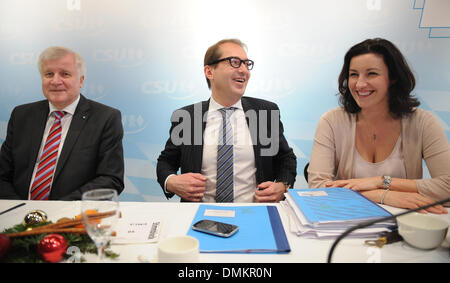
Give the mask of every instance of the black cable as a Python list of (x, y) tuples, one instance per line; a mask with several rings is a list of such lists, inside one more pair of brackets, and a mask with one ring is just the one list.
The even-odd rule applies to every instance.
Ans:
[(380, 218), (359, 224), (348, 229), (336, 239), (331, 248), (329, 252), (327, 262), (331, 263), (332, 256), (335, 249), (338, 243), (344, 238), (352, 232), (358, 229), (364, 228), (372, 225), (379, 222), (382, 222), (396, 218), (400, 216), (414, 212), (434, 206), (448, 202), (450, 202), (450, 198), (448, 198), (443, 200), (424, 206), (420, 207), (397, 214), (386, 217)]

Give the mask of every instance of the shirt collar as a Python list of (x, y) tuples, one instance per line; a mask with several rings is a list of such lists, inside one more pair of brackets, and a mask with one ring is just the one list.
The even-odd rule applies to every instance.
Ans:
[[(214, 100), (214, 99), (211, 95), (209, 106), (209, 111), (214, 111), (218, 110), (222, 108), (229, 108), (224, 106), (223, 106)], [(234, 107), (238, 109), (243, 110), (241, 99), (240, 99), (233, 105), (229, 107)]]
[[(80, 96), (78, 96), (78, 98), (73, 102), (69, 105), (59, 111), (63, 111), (69, 114), (73, 115), (79, 102), (80, 98)], [(49, 115), (55, 111), (56, 111), (60, 110), (58, 109), (49, 101), (49, 106), (50, 112), (49, 110)]]

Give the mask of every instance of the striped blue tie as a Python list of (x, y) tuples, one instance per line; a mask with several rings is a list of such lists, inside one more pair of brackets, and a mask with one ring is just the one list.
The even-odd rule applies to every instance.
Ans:
[(235, 109), (233, 106), (229, 108), (225, 108), (219, 109), (219, 113), (221, 113), (222, 117), (222, 126), (219, 131), (218, 153), (217, 158), (217, 169), (216, 202), (233, 202), (234, 198), (233, 187), (234, 189), (233, 178), (233, 132), (230, 121), (230, 117)]

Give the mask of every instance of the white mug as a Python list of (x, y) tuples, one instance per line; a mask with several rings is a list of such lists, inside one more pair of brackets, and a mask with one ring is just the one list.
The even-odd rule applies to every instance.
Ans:
[(441, 244), (446, 237), (449, 225), (448, 221), (433, 215), (416, 213), (412, 213), (403, 216), (397, 217), (397, 221), (399, 228), (399, 233), (408, 244), (421, 249), (434, 249), (441, 245)]
[(166, 238), (159, 243), (157, 250), (157, 262), (162, 263), (195, 263), (199, 261), (199, 242), (196, 238), (189, 236), (176, 236), (174, 237)]

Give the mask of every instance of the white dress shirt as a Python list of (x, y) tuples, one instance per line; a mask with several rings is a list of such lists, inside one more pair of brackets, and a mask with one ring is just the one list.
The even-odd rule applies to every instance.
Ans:
[[(73, 115), (80, 99), (79, 95), (78, 98), (74, 102), (63, 109), (61, 109), (65, 114), (61, 120), (61, 125), (62, 129), (61, 136), (61, 140), (59, 146), (55, 168), (56, 168), (63, 146), (66, 137), (72, 120)], [(55, 107), (49, 102), (49, 112), (47, 121), (43, 136), (39, 153), (35, 162), (35, 165), (30, 184), (28, 199), (30, 199), (30, 192), (32, 184), (33, 183), (43, 149), (50, 130), (55, 121), (55, 117), (53, 112), (59, 110)]]
[[(257, 187), (255, 172), (256, 174), (255, 160), (252, 142), (242, 105), (241, 100), (231, 107), (237, 108), (230, 117), (230, 120), (233, 131), (234, 187), (234, 202), (254, 202), (254, 191)], [(204, 134), (203, 154), (201, 174), (207, 178), (206, 185), (206, 190), (202, 202), (215, 202), (217, 170), (217, 153), (219, 137), (219, 130), (222, 125), (222, 116), (218, 110), (224, 108), (211, 97), (209, 107)]]

